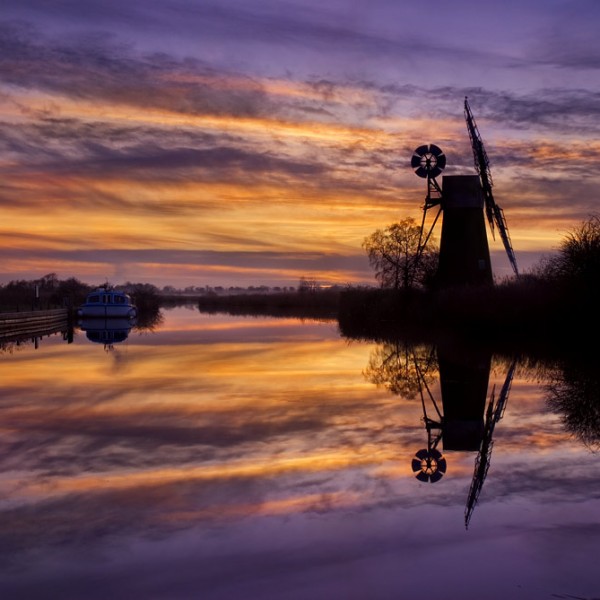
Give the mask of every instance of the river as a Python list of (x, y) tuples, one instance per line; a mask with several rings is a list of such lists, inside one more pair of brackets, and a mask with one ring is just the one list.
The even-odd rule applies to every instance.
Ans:
[(271, 600), (579, 599), (600, 598), (597, 558), (600, 548), (600, 474), (597, 388), (576, 404), (577, 391), (594, 385), (524, 356), (501, 355), (476, 349), (343, 339), (335, 322), (206, 315), (191, 307), (163, 310), (163, 320), (153, 331), (132, 329), (112, 339), (76, 330), (72, 340), (56, 334), (37, 341), (5, 344), (0, 355), (0, 598)]

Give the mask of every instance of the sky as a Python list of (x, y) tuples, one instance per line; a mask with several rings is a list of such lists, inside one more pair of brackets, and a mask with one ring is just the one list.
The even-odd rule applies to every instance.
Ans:
[[(420, 222), (426, 187), (409, 166), (413, 150), (426, 142), (440, 145), (447, 157), (446, 175), (476, 174), (462, 109), (467, 95), (489, 157), (496, 201), (504, 210), (520, 271), (531, 269), (543, 256), (556, 251), (565, 235), (598, 211), (600, 141), (600, 3), (593, 0), (525, 0), (488, 3), (470, 1), (411, 3), (394, 0), (262, 0), (258, 3), (239, 0), (53, 0), (3, 0), (0, 30), (0, 283), (54, 273), (60, 278), (76, 277), (88, 283), (150, 282), (160, 286), (294, 286), (304, 276), (325, 283), (376, 284), (361, 242), (377, 229), (409, 216)], [(512, 273), (499, 238), (489, 240), (495, 275), (499, 279)]]

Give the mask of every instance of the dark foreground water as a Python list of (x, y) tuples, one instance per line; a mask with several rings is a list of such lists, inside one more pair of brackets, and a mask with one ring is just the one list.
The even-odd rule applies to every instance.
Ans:
[(91, 341), (80, 330), (70, 345), (58, 335), (43, 339), (36, 350), (33, 344), (7, 345), (0, 355), (0, 599), (131, 599), (375, 600), (380, 599), (588, 599), (600, 597), (597, 563), (600, 547), (600, 465), (593, 390), (577, 402), (583, 383), (521, 357), (517, 360), (470, 349), (368, 343), (342, 339), (334, 323), (207, 316), (186, 308), (164, 312), (164, 322), (153, 332), (131, 331), (126, 339), (109, 346)]

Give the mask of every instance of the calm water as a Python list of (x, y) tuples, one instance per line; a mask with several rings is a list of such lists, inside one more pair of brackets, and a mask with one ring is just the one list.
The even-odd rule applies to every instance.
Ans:
[[(127, 339), (110, 347), (90, 341), (80, 330), (69, 345), (58, 335), (42, 339), (37, 350), (31, 343), (7, 348), (0, 355), (0, 510), (0, 598), (289, 599), (587, 599), (600, 597), (600, 579), (596, 566), (600, 543), (600, 462), (594, 446), (567, 429), (568, 415), (549, 407), (546, 372), (518, 363), (510, 380), (511, 359), (482, 354), (444, 349), (416, 348), (344, 340), (334, 323), (210, 316), (184, 308), (164, 312), (164, 322), (153, 332), (131, 331)], [(482, 467), (474, 482), (482, 486), (467, 529), (464, 516), (479, 454), (483, 438), (489, 439), (487, 477)], [(414, 456), (426, 449), (444, 454), (428, 472)], [(486, 435), (484, 411), (493, 400)], [(423, 416), (433, 420), (428, 434)], [(503, 384), (511, 383), (508, 395), (502, 395)], [(504, 413), (492, 411), (503, 400)]]

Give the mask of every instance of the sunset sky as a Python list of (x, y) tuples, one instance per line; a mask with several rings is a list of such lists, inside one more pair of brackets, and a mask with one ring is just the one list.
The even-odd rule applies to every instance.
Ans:
[[(463, 99), (467, 95), (490, 158), (496, 202), (504, 209), (521, 271), (530, 268), (542, 255), (554, 251), (565, 234), (598, 210), (600, 147), (600, 3), (593, 0), (526, 0), (485, 3), (470, 1), (411, 3), (394, 0), (260, 0), (128, 0), (3, 0), (0, 20), (0, 283), (54, 272), (62, 279), (73, 276), (90, 283), (144, 281), (162, 285), (296, 285), (303, 275), (328, 283), (375, 283), (361, 241), (376, 229), (410, 216), (420, 220), (426, 185), (410, 169), (411, 152), (422, 143), (437, 143), (447, 154), (446, 175), (475, 173), (463, 113)], [(490, 241), (497, 278), (511, 273), (500, 239)]]

